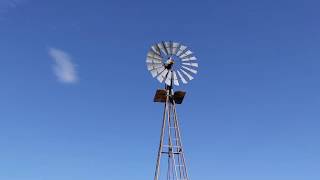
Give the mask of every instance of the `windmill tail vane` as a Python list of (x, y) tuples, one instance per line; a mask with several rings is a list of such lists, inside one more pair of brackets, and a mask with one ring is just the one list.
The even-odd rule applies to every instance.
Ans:
[(197, 60), (192, 51), (188, 49), (185, 45), (176, 42), (168, 41), (163, 41), (152, 46), (151, 47), (147, 55), (147, 68), (153, 77), (157, 79), (161, 83), (165, 83), (165, 89), (158, 89), (154, 97), (154, 102), (164, 103), (164, 107), (160, 137), (159, 149), (158, 150), (154, 180), (159, 180), (163, 179), (172, 180), (189, 180), (184, 152), (181, 137), (181, 132), (178, 118), (176, 110), (176, 105), (182, 103), (186, 92), (182, 91), (173, 92), (173, 86), (178, 86), (182, 83), (185, 84), (194, 79), (193, 75), (198, 73), (197, 72), (198, 65)]

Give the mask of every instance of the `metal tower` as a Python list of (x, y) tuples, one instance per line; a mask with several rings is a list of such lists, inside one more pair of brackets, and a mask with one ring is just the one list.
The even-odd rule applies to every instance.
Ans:
[(194, 79), (192, 75), (197, 73), (198, 63), (196, 63), (197, 58), (193, 54), (187, 47), (179, 43), (173, 42), (169, 42), (161, 42), (152, 46), (147, 56), (147, 66), (153, 77), (156, 77), (160, 83), (165, 82), (165, 89), (157, 89), (154, 99), (154, 102), (164, 103), (164, 108), (160, 141), (157, 157), (156, 169), (155, 173), (154, 180), (159, 180), (163, 179), (172, 180), (189, 180), (181, 137), (181, 133), (175, 105), (181, 104), (185, 95), (185, 91), (173, 91), (173, 86), (179, 86), (180, 81), (185, 84), (190, 80)]

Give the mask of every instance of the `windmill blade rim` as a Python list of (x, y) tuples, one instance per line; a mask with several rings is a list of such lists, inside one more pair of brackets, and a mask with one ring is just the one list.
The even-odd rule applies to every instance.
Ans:
[[(148, 68), (149, 71), (156, 69), (154, 70), (159, 70), (160, 68), (164, 68), (165, 70), (165, 67), (164, 66), (160, 66), (156, 67), (157, 66), (150, 66), (153, 68), (149, 70)], [(163, 71), (162, 69), (161, 71)]]
[(147, 56), (148, 57), (157, 59), (161, 60), (164, 58), (162, 56), (157, 54), (152, 51), (148, 51)]
[(152, 51), (157, 54), (161, 56), (161, 52), (159, 51), (161, 51), (157, 45), (152, 45), (151, 48)]
[(156, 69), (152, 69), (151, 71), (150, 69), (150, 72), (153, 78), (155, 78), (158, 74), (157, 70)]
[(171, 51), (170, 47), (171, 49), (171, 42), (170, 41), (166, 41), (164, 42), (166, 50), (168, 54), (168, 55), (172, 55)]
[(146, 61), (144, 62), (149, 63), (153, 62), (158, 63), (163, 63), (163, 61), (158, 59), (150, 58), (152, 57), (147, 57)]
[(165, 47), (164, 47), (162, 42), (159, 42), (157, 45), (161, 51), (162, 52), (166, 55), (167, 55), (166, 50), (165, 52)]
[[(172, 54), (175, 55), (177, 54), (175, 53), (177, 53), (180, 46), (180, 43), (176, 42), (173, 42), (172, 45)], [(177, 46), (173, 46), (176, 44), (177, 44)]]
[(147, 63), (146, 62), (147, 66), (151, 66), (156, 67), (154, 69), (161, 67), (165, 67), (164, 66), (163, 64), (156, 63), (158, 64), (154, 63)]
[(162, 45), (163, 45), (163, 49), (164, 49), (166, 55), (169, 55), (168, 50), (167, 52), (165, 41), (161, 41)]

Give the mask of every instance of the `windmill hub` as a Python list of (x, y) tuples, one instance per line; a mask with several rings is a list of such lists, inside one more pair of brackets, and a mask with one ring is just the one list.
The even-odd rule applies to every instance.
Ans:
[(175, 62), (171, 56), (166, 62), (165, 65), (166, 69), (171, 69), (173, 65)]

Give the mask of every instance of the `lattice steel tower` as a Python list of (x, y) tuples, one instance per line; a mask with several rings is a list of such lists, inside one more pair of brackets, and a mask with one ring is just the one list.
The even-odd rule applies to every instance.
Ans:
[(181, 104), (185, 95), (185, 91), (173, 91), (173, 86), (179, 86), (180, 83), (186, 84), (193, 79), (193, 74), (197, 74), (198, 63), (196, 62), (197, 58), (193, 54), (187, 47), (179, 43), (170, 41), (166, 42), (161, 42), (156, 44), (151, 47), (147, 55), (147, 67), (153, 77), (158, 79), (159, 82), (165, 82), (165, 89), (157, 89), (154, 99), (154, 102), (159, 102), (164, 103), (163, 119), (158, 153), (154, 180), (160, 180), (164, 179), (171, 180), (189, 180), (181, 137), (181, 134), (176, 109), (176, 104)]

